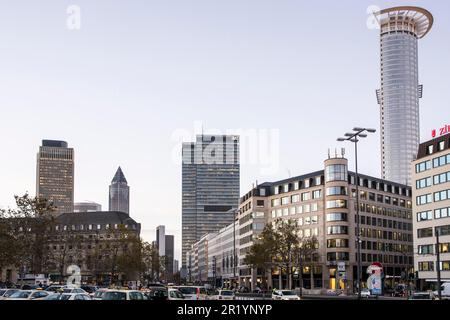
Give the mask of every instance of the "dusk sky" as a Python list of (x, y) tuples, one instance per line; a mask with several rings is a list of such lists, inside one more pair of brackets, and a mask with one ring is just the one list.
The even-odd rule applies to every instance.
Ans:
[[(354, 168), (352, 145), (338, 144), (335, 139), (357, 125), (378, 129), (360, 144), (360, 172), (380, 177), (379, 114), (375, 91), (380, 86), (379, 59), (379, 30), (367, 28), (367, 9), (371, 4), (382, 8), (403, 5), (421, 6), (430, 11), (435, 19), (432, 30), (419, 43), (419, 78), (424, 87), (424, 97), (420, 100), (421, 140), (431, 140), (431, 130), (450, 123), (450, 89), (447, 84), (450, 71), (450, 2), (438, 0), (416, 1), (371, 1), (360, 0), (330, 1), (256, 0), (142, 0), (70, 0), (12, 1), (0, 0), (0, 133), (2, 149), (0, 167), (0, 207), (14, 206), (14, 194), (35, 193), (36, 155), (42, 139), (65, 140), (75, 151), (75, 201), (89, 200), (101, 203), (104, 210), (108, 210), (108, 187), (118, 166), (122, 168), (130, 186), (130, 215), (142, 225), (144, 240), (154, 241), (156, 225), (166, 225), (166, 233), (175, 235), (176, 259), (181, 257), (181, 161), (175, 156), (181, 154), (180, 138), (192, 142), (202, 123), (204, 133), (256, 132), (259, 140), (242, 140), (241, 154), (259, 154), (252, 160), (241, 158), (241, 195), (249, 191), (254, 182), (273, 181), (322, 169), (329, 148), (347, 147), (350, 169)], [(71, 4), (81, 8), (80, 30), (72, 30), (67, 27), (67, 9)], [(277, 170), (266, 170), (269, 165)]]

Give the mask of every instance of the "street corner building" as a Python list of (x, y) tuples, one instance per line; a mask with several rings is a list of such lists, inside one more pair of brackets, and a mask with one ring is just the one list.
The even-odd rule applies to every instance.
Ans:
[(418, 62), (418, 40), (424, 38), (432, 28), (433, 22), (433, 15), (423, 8), (408, 6), (402, 6), (384, 9), (375, 14), (380, 23), (380, 65), (381, 85), (377, 92), (377, 100), (380, 107), (381, 159), (382, 178), (391, 181), (403, 184), (411, 185), (410, 163), (415, 159), (420, 140), (419, 109), (419, 101), (423, 93), (423, 85), (419, 85)]
[[(418, 150), (417, 159), (412, 163), (413, 191), (413, 217), (415, 266), (418, 276), (420, 289), (436, 289), (438, 267), (441, 273), (441, 281), (450, 281), (450, 155), (450, 133), (431, 140), (421, 143)], [(438, 262), (438, 252), (440, 261)]]
[[(349, 293), (355, 291), (358, 258), (357, 251), (357, 231), (356, 174), (348, 170), (348, 160), (342, 156), (336, 156), (324, 160), (324, 169), (283, 180), (274, 182), (266, 182), (255, 186), (240, 198), (240, 206), (234, 222), (218, 231), (204, 236), (192, 246), (188, 254), (188, 267), (192, 281), (221, 284), (234, 283), (252, 290), (263, 285), (263, 277), (268, 278), (268, 286), (275, 288), (288, 288), (288, 278), (283, 269), (282, 275), (276, 266), (270, 269), (268, 275), (261, 270), (245, 265), (245, 258), (251, 247), (267, 223), (273, 223), (276, 219), (295, 220), (300, 227), (299, 237), (304, 239), (315, 237), (318, 241), (318, 247), (311, 259), (300, 268), (295, 268), (292, 287), (300, 287), (299, 273), (302, 272), (303, 287), (311, 292), (322, 293), (328, 289), (342, 289)], [(384, 269), (384, 284), (386, 288), (399, 283), (406, 274), (412, 274), (413, 262), (413, 249), (411, 187), (358, 173), (362, 279), (364, 287), (368, 277), (367, 269), (373, 262), (380, 262)]]

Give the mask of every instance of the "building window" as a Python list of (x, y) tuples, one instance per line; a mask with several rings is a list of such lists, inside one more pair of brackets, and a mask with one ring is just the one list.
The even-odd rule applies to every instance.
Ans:
[(290, 215), (295, 215), (296, 214), (296, 210), (295, 207), (290, 207), (289, 209)]
[(289, 192), (289, 184), (284, 184), (283, 188), (284, 192)]
[(434, 211), (435, 219), (445, 218), (449, 217), (450, 209), (450, 207), (448, 207), (446, 208), (437, 209)]
[(446, 200), (450, 198), (450, 190), (442, 190), (444, 191), (436, 192), (434, 194), (434, 200), (435, 202), (442, 201)]
[(280, 204), (280, 199), (278, 198), (274, 199), (272, 199), (271, 202), (271, 206), (274, 207), (279, 206)]
[(331, 200), (326, 202), (326, 207), (327, 209), (338, 208), (347, 208), (347, 201), (345, 200)]
[(328, 239), (327, 242), (327, 248), (348, 248), (349, 244), (348, 239)]
[(415, 165), (416, 173), (417, 173), (432, 169), (431, 168), (431, 161), (429, 160), (427, 161), (426, 161), (419, 163)]
[(349, 259), (349, 253), (347, 252), (328, 252), (327, 255), (327, 261), (348, 261)]
[(312, 203), (311, 206), (311, 211), (314, 212), (318, 211), (318, 203)]
[(436, 231), (439, 232), (439, 235), (442, 236), (450, 235), (450, 225), (446, 225), (442, 226), (436, 227)]
[(342, 226), (336, 225), (338, 226), (329, 226), (327, 229), (327, 233), (328, 235), (337, 234), (348, 234), (348, 227), (346, 226)]
[(313, 199), (317, 199), (321, 198), (321, 190), (316, 190), (312, 192), (312, 197)]
[(424, 194), (426, 195), (417, 196), (416, 199), (416, 204), (418, 205), (422, 205), (433, 202), (432, 201), (432, 194)]
[(294, 190), (298, 190), (299, 188), (299, 182), (297, 181), (295, 182), (294, 183)]
[(303, 225), (303, 218), (299, 218), (298, 221), (298, 225), (301, 226)]
[(303, 213), (303, 206), (296, 206), (296, 213), (299, 214)]
[(281, 204), (284, 205), (289, 204), (289, 197), (282, 197), (281, 200)]
[(446, 155), (439, 157), (433, 159), (433, 166), (434, 168), (446, 165), (446, 164), (450, 164), (450, 154)]
[(422, 261), (418, 263), (419, 271), (434, 271), (434, 262), (428, 261)]
[(420, 189), (424, 188), (429, 187), (432, 185), (432, 181), (431, 177), (427, 177), (422, 179), (416, 180), (416, 189)]
[(302, 201), (305, 201), (310, 200), (310, 192), (304, 192), (306, 193), (302, 193), (301, 196)]
[(264, 200), (257, 200), (257, 202), (256, 206), (259, 207), (264, 207)]
[(101, 225), (99, 223), (97, 226), (97, 230), (101, 230)]
[(431, 220), (433, 219), (432, 211), (430, 209), (429, 211), (419, 212), (417, 214), (417, 220), (418, 222), (422, 221)]
[(429, 145), (428, 147), (427, 145), (427, 155), (429, 155), (433, 154), (433, 145)]
[(289, 209), (287, 208), (283, 208), (283, 216), (287, 216), (289, 213)]
[(429, 254), (433, 254), (434, 250), (433, 249), (434, 245), (430, 244), (431, 245), (419, 245), (418, 248), (418, 254), (422, 255)]
[[(328, 213), (326, 216), (327, 222), (340, 221), (347, 221), (347, 213)], [(363, 216), (361, 216), (361, 218), (366, 218)], [(365, 220), (364, 221), (365, 223)]]
[(310, 186), (310, 180), (309, 179), (305, 179), (304, 182), (304, 186), (305, 188), (309, 188)]
[(337, 187), (328, 187), (326, 190), (326, 194), (327, 196), (338, 195), (347, 195), (348, 193), (347, 187), (339, 186)]
[(300, 196), (297, 194), (295, 194), (291, 196), (291, 201), (292, 203), (296, 203), (300, 201)]
[(347, 179), (347, 166), (342, 164), (337, 164), (333, 165), (330, 165), (326, 167), (325, 178), (326, 182), (335, 181), (346, 181)]
[[(433, 235), (433, 231), (431, 227), (427, 228), (425, 228), (419, 229), (417, 230), (417, 234), (418, 238), (432, 237)], [(394, 237), (396, 234), (394, 231), (394, 233)], [(395, 241), (395, 237), (394, 238)]]
[(438, 149), (439, 151), (443, 151), (445, 148), (445, 141), (440, 141), (438, 144)]

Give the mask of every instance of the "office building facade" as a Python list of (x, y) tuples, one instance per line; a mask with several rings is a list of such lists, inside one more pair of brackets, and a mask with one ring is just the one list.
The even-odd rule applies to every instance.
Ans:
[(376, 14), (380, 24), (380, 54), (381, 86), (377, 93), (377, 99), (380, 106), (381, 162), (382, 178), (396, 183), (411, 185), (410, 163), (414, 160), (419, 144), (420, 134), (419, 111), (419, 100), (422, 96), (423, 86), (419, 85), (418, 70), (418, 40), (424, 37), (431, 29), (433, 22), (433, 18), (430, 12), (421, 8), (404, 6), (406, 7), (396, 7), (382, 10)]
[(36, 184), (36, 196), (42, 198), (52, 201), (56, 209), (53, 214), (58, 215), (67, 212), (73, 212), (74, 200), (74, 152), (73, 148), (68, 148), (67, 142), (54, 140), (43, 140), (37, 155)]
[(230, 135), (197, 135), (196, 142), (188, 143), (183, 143), (182, 150), (182, 249), (182, 268), (186, 268), (186, 253), (196, 241), (206, 234), (215, 232), (228, 225), (233, 221), (234, 214), (239, 204), (240, 167), (239, 162), (239, 137)]
[(109, 211), (116, 211), (123, 212), (129, 214), (130, 189), (128, 185), (125, 177), (120, 166), (119, 167), (115, 174), (109, 187)]
[(165, 226), (161, 225), (156, 228), (156, 245), (158, 249), (158, 254), (161, 256), (165, 256), (166, 251), (165, 246)]
[[(418, 275), (420, 289), (436, 288), (437, 280), (437, 268), (440, 268), (442, 281), (450, 281), (450, 133), (442, 136), (420, 144), (416, 160), (412, 163), (413, 191), (413, 228), (415, 254), (414, 259), (415, 269)], [(440, 255), (440, 264), (438, 265), (437, 259), (438, 247)], [(439, 246), (438, 244), (437, 233), (439, 237)]]

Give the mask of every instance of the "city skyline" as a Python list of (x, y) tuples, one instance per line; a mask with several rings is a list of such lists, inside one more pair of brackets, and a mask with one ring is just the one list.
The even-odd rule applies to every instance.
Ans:
[[(380, 114), (372, 91), (379, 86), (378, 30), (368, 30), (366, 9), (373, 1), (329, 3), (322, 25), (311, 31), (316, 19), (301, 12), (322, 12), (322, 4), (296, 4), (287, 2), (274, 9), (268, 1), (258, 2), (259, 10), (255, 13), (251, 4), (234, 2), (212, 5), (202, 1), (188, 8), (180, 2), (169, 8), (159, 4), (135, 2), (124, 10), (121, 4), (80, 2), (83, 20), (81, 31), (68, 31), (65, 27), (65, 6), (47, 3), (27, 4), (27, 11), (21, 3), (9, 4), (0, 14), (0, 33), (7, 45), (0, 65), (4, 71), (0, 77), (3, 93), (0, 97), (3, 119), (21, 119), (22, 125), (6, 122), (0, 130), (1, 135), (15, 138), (5, 140), (6, 150), (12, 150), (13, 157), (2, 159), (0, 175), (7, 186), (0, 187), (0, 207), (13, 206), (13, 194), (34, 193), (35, 150), (42, 138), (67, 140), (77, 155), (75, 166), (75, 201), (92, 200), (107, 207), (107, 186), (112, 172), (121, 163), (134, 190), (129, 212), (143, 224), (143, 238), (151, 239), (158, 224), (168, 225), (167, 232), (176, 236), (175, 255), (181, 262), (181, 165), (172, 161), (172, 152), (178, 147), (172, 133), (181, 128), (195, 136), (194, 121), (203, 121), (205, 134), (212, 130), (276, 128), (280, 130), (280, 164), (277, 171), (271, 175), (261, 173), (259, 164), (241, 165), (241, 190), (248, 190), (255, 181), (263, 182), (316, 169), (316, 163), (322, 159), (328, 147), (341, 147), (333, 141), (349, 125), (378, 127)], [(446, 18), (450, 4), (437, 1), (379, 1), (376, 5), (383, 8), (406, 4), (427, 8), (435, 17), (434, 29), (420, 44), (420, 82), (426, 86), (421, 103), (421, 142), (431, 139), (431, 130), (445, 125), (450, 94), (446, 88), (445, 76), (450, 71), (449, 52), (450, 23)], [(362, 156), (361, 164), (363, 172), (380, 177), (379, 156)], [(373, 138), (361, 147), (362, 155), (380, 154), (379, 139)], [(6, 30), (17, 29), (14, 42)], [(348, 147), (349, 166), (353, 169), (352, 152)], [(151, 39), (145, 44), (138, 38), (146, 35)], [(168, 22), (157, 29), (152, 27), (164, 21)], [(93, 143), (94, 139), (103, 140), (105, 144)], [(133, 30), (137, 36), (125, 38)], [(218, 119), (213, 116), (226, 109)], [(123, 127), (117, 130), (119, 120)], [(247, 21), (251, 13), (251, 26)]]

